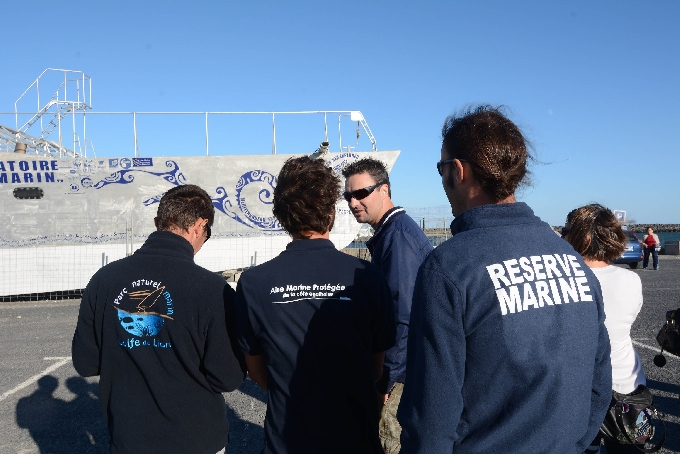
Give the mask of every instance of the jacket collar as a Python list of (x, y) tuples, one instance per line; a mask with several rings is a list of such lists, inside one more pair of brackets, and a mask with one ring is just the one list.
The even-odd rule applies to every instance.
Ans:
[(450, 226), (452, 235), (474, 229), (533, 223), (541, 221), (529, 206), (522, 202), (514, 202), (516, 203), (498, 204), (488, 204), (476, 207), (466, 211), (452, 221)]
[(372, 251), (373, 244), (380, 235), (382, 231), (385, 226), (390, 224), (397, 216), (405, 212), (404, 208), (400, 207), (393, 207), (386, 212), (381, 219), (373, 235), (366, 243), (367, 248)]
[(169, 231), (154, 231), (149, 236), (143, 245), (134, 253), (147, 254), (157, 254), (180, 257), (194, 261), (194, 250), (190, 243), (184, 238), (176, 234)]
[(287, 244), (286, 248), (286, 252), (305, 251), (311, 251), (331, 249), (335, 249), (334, 245), (331, 240), (325, 239), (303, 239), (299, 240), (294, 240)]

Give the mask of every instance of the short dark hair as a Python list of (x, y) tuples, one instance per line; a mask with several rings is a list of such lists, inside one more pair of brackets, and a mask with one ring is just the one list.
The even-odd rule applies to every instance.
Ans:
[(215, 209), (210, 197), (206, 191), (196, 185), (189, 184), (174, 187), (165, 193), (161, 199), (158, 208), (156, 219), (158, 230), (169, 230), (174, 226), (185, 231), (189, 229), (199, 218), (208, 219), (208, 225), (213, 226)]
[(570, 243), (581, 256), (588, 259), (608, 262), (620, 256), (625, 249), (626, 237), (618, 221), (612, 211), (600, 204), (590, 204), (573, 210), (568, 214), (565, 226), (562, 231), (563, 238)]
[(464, 159), (471, 165), (475, 179), (485, 192), (496, 201), (502, 200), (514, 194), (520, 183), (528, 183), (527, 161), (533, 159), (528, 150), (530, 144), (516, 125), (503, 114), (504, 106), (493, 107), (486, 104), (474, 107), (468, 106), (458, 113), (447, 117), (442, 129), (442, 144), (450, 158)]
[(307, 156), (289, 159), (285, 162), (279, 174), (273, 197), (273, 213), (279, 221), (282, 227), (290, 234), (300, 234), (307, 231), (325, 233), (332, 228), (335, 216), (335, 206), (341, 195), (340, 179), (322, 159), (314, 159)]
[(391, 185), (389, 179), (389, 175), (385, 164), (381, 161), (369, 157), (354, 162), (350, 164), (342, 170), (342, 175), (346, 178), (357, 174), (368, 173), (375, 182), (376, 184), (382, 182), (386, 183), (388, 187), (388, 196), (391, 197)]

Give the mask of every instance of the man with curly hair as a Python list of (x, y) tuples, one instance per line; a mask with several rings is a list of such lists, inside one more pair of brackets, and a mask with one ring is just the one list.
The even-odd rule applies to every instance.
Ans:
[(239, 343), (244, 354), (251, 379), (268, 391), (268, 406), (265, 421), (265, 453), (337, 453), (382, 454), (378, 435), (378, 407), (375, 395), (375, 383), (382, 373), (384, 352), (394, 345), (395, 327), (393, 307), (388, 286), (379, 269), (367, 262), (339, 252), (328, 238), (334, 222), (336, 204), (340, 197), (340, 180), (323, 160), (301, 157), (288, 159), (280, 171), (273, 198), (273, 213), (293, 240), (279, 256), (242, 274), (237, 287), (236, 303)]

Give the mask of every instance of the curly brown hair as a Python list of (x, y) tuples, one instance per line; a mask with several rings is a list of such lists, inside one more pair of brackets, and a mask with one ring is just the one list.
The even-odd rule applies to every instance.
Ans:
[(530, 144), (516, 125), (503, 114), (504, 107), (493, 107), (486, 104), (475, 107), (469, 106), (458, 113), (447, 117), (442, 128), (442, 145), (450, 157), (467, 161), (472, 168), (476, 180), (490, 197), (498, 202), (514, 194), (520, 184), (529, 184), (527, 161), (533, 159), (528, 150)]
[(626, 237), (619, 223), (611, 210), (599, 204), (590, 204), (573, 210), (568, 214), (565, 225), (562, 231), (562, 237), (571, 244), (578, 253), (586, 259), (603, 261), (608, 262), (620, 256), (625, 249)]
[(188, 184), (174, 187), (167, 191), (162, 197), (159, 204), (156, 219), (158, 230), (167, 230), (176, 227), (186, 231), (200, 218), (208, 220), (208, 225), (213, 226), (215, 208), (211, 199), (207, 192), (197, 185)]
[(307, 156), (289, 159), (285, 162), (279, 174), (273, 198), (273, 213), (286, 231), (290, 234), (302, 234), (306, 232), (326, 233), (331, 230), (335, 216), (335, 206), (341, 195), (340, 180), (322, 159), (313, 159)]

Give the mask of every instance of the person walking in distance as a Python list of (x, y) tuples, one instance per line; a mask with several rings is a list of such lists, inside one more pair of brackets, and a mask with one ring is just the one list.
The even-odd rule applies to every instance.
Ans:
[(428, 238), (412, 218), (400, 207), (395, 207), (391, 199), (391, 186), (387, 170), (383, 162), (370, 158), (365, 158), (349, 165), (343, 171), (343, 175), (346, 179), (344, 197), (357, 222), (370, 224), (374, 231), (374, 236), (365, 243), (371, 254), (371, 262), (381, 268), (388, 281), (394, 305), (397, 325), (395, 346), (386, 352), (382, 377), (377, 383), (377, 390), (381, 404), (380, 435), (382, 445), (387, 454), (397, 454), (400, 450), (400, 439), (401, 429), (396, 417), (402, 393), (406, 372), (406, 351), (413, 290), (418, 269), (425, 258), (433, 248)]
[(517, 126), (505, 116), (501, 108), (480, 105), (447, 118), (443, 126), (441, 154), (436, 166), (455, 218), (451, 225), (452, 237), (437, 248), (425, 259), (416, 278), (410, 324), (405, 385), (398, 416), (402, 429), (402, 453), (582, 453), (595, 437), (609, 407), (612, 382), (609, 339), (606, 328), (603, 302), (597, 278), (570, 245), (555, 234), (526, 204), (516, 200), (514, 192), (527, 175), (528, 143)]
[(647, 269), (649, 262), (649, 256), (651, 252), (653, 259), (653, 269), (657, 271), (659, 267), (658, 260), (658, 252), (657, 250), (660, 246), (660, 241), (658, 235), (654, 233), (653, 229), (651, 226), (647, 228), (647, 234), (643, 236), (642, 245), (643, 243), (644, 250), (643, 269)]

